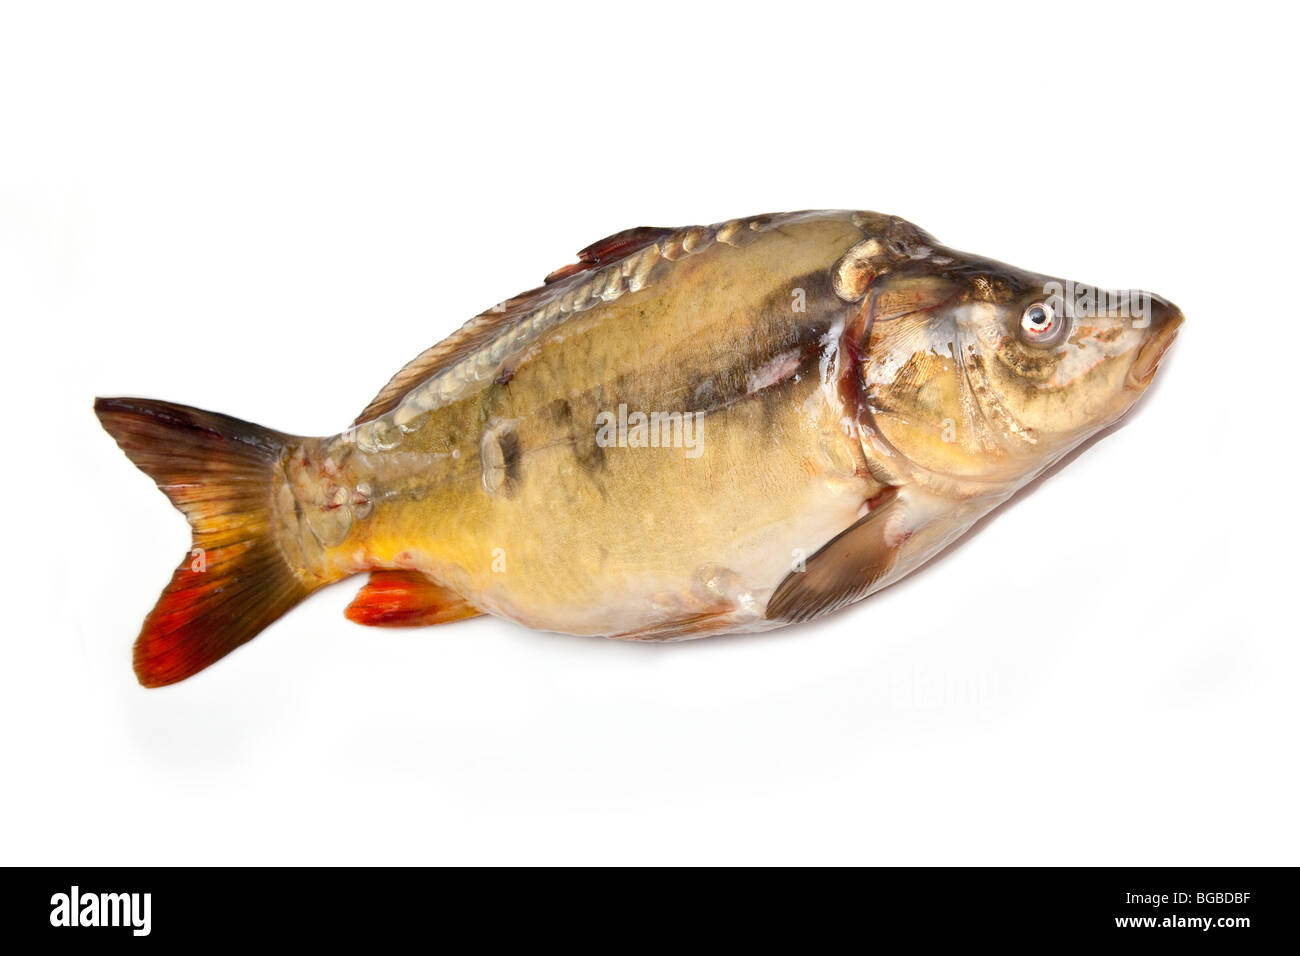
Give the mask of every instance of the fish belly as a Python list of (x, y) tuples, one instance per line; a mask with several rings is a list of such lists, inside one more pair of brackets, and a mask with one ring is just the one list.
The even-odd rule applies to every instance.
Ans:
[[(762, 629), (767, 599), (783, 578), (857, 517), (875, 489), (838, 422), (822, 404), (816, 387), (793, 384), (772, 394), (753, 398), (709, 415), (698, 424), (698, 449), (607, 447), (600, 469), (575, 467), (573, 451), (560, 443), (528, 456), (517, 496), (496, 502), (488, 522), (460, 546), (456, 562), (457, 589), (477, 607), (536, 628), (582, 634), (652, 636), (661, 628), (701, 619), (700, 631)], [(675, 637), (698, 633), (689, 627)]]

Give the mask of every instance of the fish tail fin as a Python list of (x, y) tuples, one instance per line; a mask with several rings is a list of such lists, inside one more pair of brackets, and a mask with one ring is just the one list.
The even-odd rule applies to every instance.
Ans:
[(132, 398), (98, 398), (94, 409), (101, 423), (135, 465), (151, 477), (189, 521), (193, 532), (192, 546), (148, 617), (134, 646), (134, 670), (142, 686), (157, 687), (186, 679), (246, 642), (313, 591), (288, 564), (275, 538), (273, 476), (286, 446), (299, 439), (228, 416), (165, 402)]

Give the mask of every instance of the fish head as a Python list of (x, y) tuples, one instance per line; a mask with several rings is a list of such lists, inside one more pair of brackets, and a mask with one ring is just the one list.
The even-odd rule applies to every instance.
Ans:
[(940, 247), (932, 247), (872, 280), (859, 317), (857, 370), (860, 400), (872, 437), (915, 469), (952, 479), (1019, 485), (1125, 414), (1147, 388), (1183, 320), (1180, 310), (1167, 300), (1147, 292), (1106, 290), (1026, 271)]

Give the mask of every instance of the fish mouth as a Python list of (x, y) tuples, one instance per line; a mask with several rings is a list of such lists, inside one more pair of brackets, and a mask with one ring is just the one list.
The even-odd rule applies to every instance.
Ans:
[(1128, 373), (1126, 384), (1131, 389), (1144, 390), (1152, 381), (1160, 361), (1176, 337), (1179, 328), (1184, 320), (1182, 312), (1170, 304), (1157, 330), (1139, 349), (1138, 353)]

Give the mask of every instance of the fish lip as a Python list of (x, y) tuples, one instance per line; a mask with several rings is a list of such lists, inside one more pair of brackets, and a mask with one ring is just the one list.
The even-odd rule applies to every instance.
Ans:
[(1184, 320), (1182, 312), (1175, 312), (1161, 327), (1156, 334), (1149, 339), (1139, 348), (1138, 353), (1128, 373), (1126, 384), (1130, 389), (1144, 390), (1152, 381), (1161, 359), (1176, 337), (1179, 328)]

